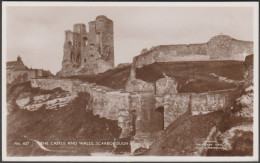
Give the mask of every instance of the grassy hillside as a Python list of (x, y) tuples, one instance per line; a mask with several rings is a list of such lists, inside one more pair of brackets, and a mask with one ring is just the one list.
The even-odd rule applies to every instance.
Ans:
[[(249, 123), (252, 124), (252, 121), (246, 118), (236, 117), (229, 113), (226, 113), (222, 111), (218, 111), (203, 115), (191, 116), (188, 112), (181, 116), (169, 126), (167, 128), (161, 136), (160, 139), (153, 144), (148, 151), (147, 151), (142, 155), (151, 155), (174, 156), (185, 156), (194, 155), (194, 152), (199, 151), (196, 148), (198, 144), (202, 143), (207, 137), (213, 127), (216, 127), (216, 130), (223, 133), (233, 127)], [(237, 134), (233, 141), (234, 143), (232, 144), (233, 150), (229, 151), (217, 150), (211, 150), (207, 151), (206, 155), (211, 156), (215, 155), (223, 156), (227, 155), (232, 156), (237, 156), (252, 155), (253, 149), (253, 137), (252, 132), (242, 132)], [(243, 144), (243, 147), (239, 147), (239, 144)], [(243, 137), (240, 137), (242, 133)]]
[[(16, 97), (24, 95), (46, 93), (44, 90), (35, 89), (30, 87), (27, 83), (24, 83), (9, 89), (13, 92), (9, 94), (9, 105), (12, 109), (7, 117), (7, 124), (8, 154), (11, 155), (21, 156), (32, 155), (89, 155), (89, 148), (62, 148), (58, 150), (54, 150), (50, 152), (41, 149), (31, 140), (48, 141), (50, 140), (55, 141), (71, 141), (75, 140), (100, 141), (113, 141), (114, 139), (119, 137), (121, 130), (118, 126), (116, 121), (109, 120), (96, 116), (95, 117), (91, 111), (86, 111), (86, 105), (88, 104), (89, 94), (85, 93), (79, 93), (77, 98), (72, 101), (69, 105), (57, 110), (48, 110), (43, 107), (36, 111), (20, 110), (14, 101)], [(24, 148), (14, 146), (14, 142), (21, 140), (31, 142), (30, 147)], [(110, 146), (109, 148), (101, 148), (92, 150), (90, 151), (105, 150), (111, 151), (114, 148)], [(55, 93), (63, 90), (58, 90), (53, 90), (47, 92), (49, 93)], [(12, 100), (10, 96), (14, 97)]]
[(108, 87), (115, 89), (120, 89), (124, 88), (130, 74), (130, 66), (128, 66), (121, 68), (117, 68), (106, 71), (106, 72), (95, 75), (90, 75), (76, 76), (64, 77), (67, 78), (78, 79), (92, 83), (96, 83), (96, 84)]
[[(136, 77), (145, 81), (150, 82), (154, 82), (159, 79), (164, 77), (164, 74), (168, 76), (173, 77), (178, 81), (178, 88), (177, 88), (180, 93), (191, 92), (204, 92), (225, 89), (234, 88), (238, 85), (239, 81), (243, 80), (244, 70), (244, 62), (240, 61), (195, 61), (191, 62), (176, 62), (160, 63), (156, 63), (149, 65), (143, 67), (136, 70)], [(215, 76), (223, 77), (229, 80), (229, 82), (220, 80)]]

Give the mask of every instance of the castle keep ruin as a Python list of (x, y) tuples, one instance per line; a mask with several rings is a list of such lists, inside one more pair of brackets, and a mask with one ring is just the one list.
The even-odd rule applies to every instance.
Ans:
[(104, 15), (96, 16), (96, 20), (88, 23), (89, 27), (89, 32), (87, 32), (85, 24), (74, 24), (73, 31), (69, 30), (65, 31), (64, 53), (63, 58), (62, 65), (62, 69), (57, 74), (57, 76), (64, 76), (83, 75), (87, 75), (101, 73), (106, 71), (114, 67), (114, 46), (113, 25), (113, 21), (109, 19)]

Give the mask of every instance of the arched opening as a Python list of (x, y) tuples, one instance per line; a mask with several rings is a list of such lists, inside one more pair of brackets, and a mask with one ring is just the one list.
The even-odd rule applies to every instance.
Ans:
[(83, 38), (83, 45), (87, 45), (88, 39), (86, 36), (84, 37)]
[(159, 131), (164, 130), (164, 107), (157, 107), (159, 108), (155, 109), (153, 119), (153, 126), (152, 124), (153, 131)]
[(79, 52), (76, 56), (76, 63), (80, 64), (81, 62), (81, 57)]
[(86, 63), (86, 57), (84, 60), (84, 63)]

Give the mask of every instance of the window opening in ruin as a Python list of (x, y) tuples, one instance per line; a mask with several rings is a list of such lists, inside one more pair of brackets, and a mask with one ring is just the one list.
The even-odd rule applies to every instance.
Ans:
[(78, 53), (76, 59), (76, 63), (80, 63), (81, 59), (80, 53)]
[(84, 60), (84, 63), (86, 63), (86, 57)]
[(87, 37), (83, 37), (84, 46), (85, 45), (87, 45), (87, 41), (88, 41)]

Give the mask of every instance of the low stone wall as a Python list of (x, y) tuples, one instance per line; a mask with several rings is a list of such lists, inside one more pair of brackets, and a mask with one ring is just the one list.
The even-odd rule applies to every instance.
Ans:
[(202, 114), (222, 109), (224, 110), (227, 109), (230, 109), (226, 107), (232, 106), (232, 104), (235, 100), (238, 93), (237, 93), (236, 89), (231, 89), (227, 90), (224, 90), (208, 92), (207, 93), (193, 94), (191, 96), (191, 111), (193, 115)]
[(238, 94), (236, 90), (237, 89), (228, 89), (230, 90), (225, 90), (215, 91), (204, 93), (178, 93), (170, 95), (160, 96), (156, 96), (156, 105), (155, 103), (156, 108), (160, 107), (164, 107), (164, 128), (166, 128), (181, 115), (190, 110), (192, 115), (204, 114), (215, 111), (229, 109), (228, 107), (232, 105)]

